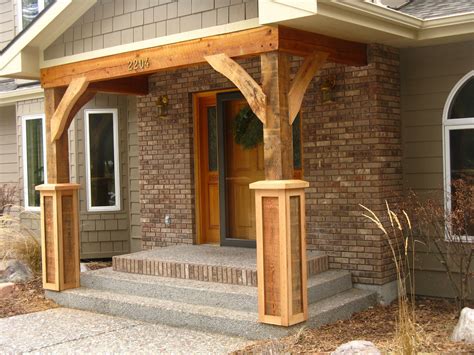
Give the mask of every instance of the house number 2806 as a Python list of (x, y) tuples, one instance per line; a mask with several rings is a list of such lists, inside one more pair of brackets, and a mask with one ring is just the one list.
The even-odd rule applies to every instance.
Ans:
[(132, 71), (145, 69), (149, 67), (150, 65), (149, 59), (148, 57), (146, 58), (141, 58), (135, 59), (128, 61), (128, 71)]

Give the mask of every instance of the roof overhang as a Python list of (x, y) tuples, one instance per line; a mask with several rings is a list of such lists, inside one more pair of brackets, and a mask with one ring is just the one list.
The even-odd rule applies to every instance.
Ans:
[(407, 47), (433, 45), (474, 39), (474, 12), (459, 14), (437, 18), (432, 18), (424, 20), (368, 1), (358, 0), (300, 0), (292, 2), (288, 0), (259, 0), (260, 24), (280, 24), (290, 27), (307, 31), (315, 32), (334, 37), (358, 42), (386, 44), (397, 47)]
[(0, 57), (0, 76), (5, 77), (32, 79), (39, 79), (40, 58), (43, 51), (47, 47), (62, 34), (90, 8), (95, 4), (97, 0), (62, 0), (56, 2), (37, 18), (35, 22), (16, 38)]
[(9, 91), (1, 92), (0, 99), (0, 107), (5, 106), (14, 105), (18, 101), (29, 100), (36, 99), (44, 97), (44, 91), (42, 87), (38, 83), (38, 85), (30, 87), (20, 88), (13, 90)]

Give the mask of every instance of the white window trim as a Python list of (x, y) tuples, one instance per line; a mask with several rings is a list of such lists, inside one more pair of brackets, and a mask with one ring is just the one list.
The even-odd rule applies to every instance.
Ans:
[(23, 186), (24, 192), (24, 206), (25, 210), (39, 212), (41, 207), (31, 206), (29, 205), (28, 188), (28, 170), (27, 153), (26, 130), (26, 122), (29, 120), (35, 120), (40, 119), (42, 122), (43, 150), (44, 170), (43, 174), (44, 178), (44, 184), (47, 184), (47, 163), (46, 156), (47, 158), (46, 149), (46, 139), (45, 118), (45, 114), (40, 114), (36, 115), (29, 115), (21, 117), (22, 132), (22, 150), (23, 158), (22, 156), (23, 166), (23, 178), (24, 182)]
[[(84, 124), (85, 138), (86, 172), (86, 184), (87, 210), (90, 212), (97, 212), (120, 211), (121, 207), (120, 167), (119, 144), (118, 123), (118, 109), (88, 109), (84, 111)], [(89, 130), (89, 114), (99, 114), (101, 113), (112, 113), (113, 117), (114, 154), (114, 167), (115, 189), (115, 206), (91, 206), (91, 193), (92, 192), (90, 182), (91, 182), (90, 171), (90, 153)]]
[[(443, 176), (445, 192), (444, 195), (444, 205), (447, 212), (451, 211), (451, 200), (447, 197), (451, 195), (451, 173), (450, 150), (450, 139), (449, 134), (451, 130), (474, 129), (474, 117), (453, 119), (448, 119), (450, 109), (454, 99), (461, 88), (469, 79), (474, 78), (474, 69), (461, 78), (452, 89), (447, 98), (443, 111), (443, 118), (442, 122), (443, 128), (442, 132), (443, 150)], [(474, 236), (467, 236), (468, 241), (474, 242)]]
[[(22, 31), (23, 29), (23, 15), (22, 0), (17, 0), (17, 8), (18, 24), (17, 22), (18, 29), (18, 33)], [(44, 10), (45, 6), (45, 0), (38, 0), (38, 14), (37, 16)]]

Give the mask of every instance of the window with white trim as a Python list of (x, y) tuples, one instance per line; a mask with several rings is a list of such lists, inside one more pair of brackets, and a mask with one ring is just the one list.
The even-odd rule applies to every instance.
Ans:
[[(446, 207), (450, 211), (456, 203), (453, 191), (453, 183), (458, 180), (462, 180), (470, 186), (474, 186), (474, 71), (471, 71), (460, 80), (455, 86), (448, 97), (443, 116), (444, 162), (445, 160), (444, 173), (445, 175)], [(468, 226), (467, 232), (470, 237), (474, 237), (474, 224)]]
[(39, 211), (40, 207), (40, 197), (39, 192), (35, 190), (35, 186), (47, 183), (46, 170), (45, 133), (44, 115), (36, 115), (34, 116), (26, 116), (22, 117), (22, 140), (23, 160), (24, 194), (24, 201), (25, 209)]
[(115, 211), (120, 210), (120, 187), (119, 158), (118, 123), (118, 113), (116, 109), (93, 109), (85, 111), (84, 119), (85, 123), (86, 163), (86, 178), (87, 200), (88, 211)]
[(26, 28), (47, 6), (54, 2), (54, 0), (19, 0), (19, 10), (20, 16), (19, 25), (20, 29)]

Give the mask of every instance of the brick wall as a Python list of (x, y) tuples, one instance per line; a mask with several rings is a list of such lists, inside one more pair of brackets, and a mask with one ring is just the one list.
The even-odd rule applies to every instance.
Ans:
[[(302, 106), (303, 130), (303, 153), (304, 179), (311, 183), (307, 193), (307, 236), (309, 249), (323, 250), (329, 255), (330, 267), (352, 270), (355, 282), (371, 284), (383, 284), (393, 279), (393, 270), (389, 252), (378, 230), (362, 217), (359, 202), (379, 212), (384, 211), (385, 199), (392, 199), (401, 189), (401, 161), (399, 99), (399, 60), (397, 50), (372, 44), (369, 49), (369, 66), (359, 68), (328, 64), (310, 85)], [(150, 95), (138, 99), (138, 131), (140, 158), (140, 193), (143, 248), (193, 242), (195, 238), (195, 215), (192, 93), (234, 87), (229, 81), (206, 65), (155, 74), (150, 79)], [(336, 75), (336, 98), (334, 103), (321, 105), (319, 89), (321, 80)], [(166, 119), (156, 119), (156, 95), (168, 94), (170, 99), (169, 113)], [(239, 62), (259, 82), (260, 61), (256, 58)], [(168, 228), (164, 225), (165, 215), (170, 215), (174, 222)], [(292, 72), (296, 71), (301, 61), (295, 59), (292, 63)]]

